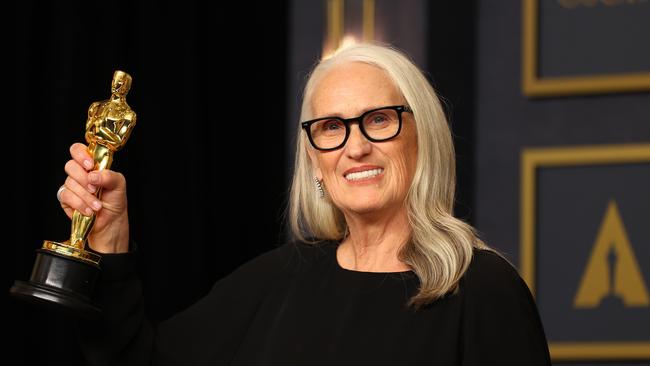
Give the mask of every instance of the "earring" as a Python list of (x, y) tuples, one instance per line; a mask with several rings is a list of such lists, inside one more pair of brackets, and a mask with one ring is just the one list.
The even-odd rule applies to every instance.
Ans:
[(320, 198), (324, 198), (325, 194), (322, 184), (322, 182), (316, 177), (314, 177), (315, 185), (316, 183), (316, 188), (318, 192)]

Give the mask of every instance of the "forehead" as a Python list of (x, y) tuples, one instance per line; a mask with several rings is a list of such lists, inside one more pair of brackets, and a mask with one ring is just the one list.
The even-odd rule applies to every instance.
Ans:
[(319, 116), (333, 114), (343, 114), (350, 115), (357, 114), (370, 108), (401, 103), (402, 97), (393, 82), (384, 70), (369, 64), (358, 62), (352, 62), (335, 66), (326, 73), (316, 85), (312, 98), (312, 105), (314, 116)]
[(115, 82), (128, 82), (130, 78), (126, 73), (115, 73), (113, 80)]

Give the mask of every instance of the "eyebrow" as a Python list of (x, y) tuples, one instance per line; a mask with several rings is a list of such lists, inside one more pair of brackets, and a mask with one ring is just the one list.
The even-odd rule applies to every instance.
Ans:
[(384, 106), (394, 105), (398, 105), (396, 104), (386, 104), (384, 105), (377, 105), (370, 107), (365, 108), (361, 111), (363, 112), (357, 114), (352, 117), (344, 117), (341, 113), (326, 114), (321, 117), (315, 117), (315, 116), (311, 119), (318, 119), (332, 117), (342, 118), (342, 119), (358, 117), (367, 112), (374, 109), (381, 108)]

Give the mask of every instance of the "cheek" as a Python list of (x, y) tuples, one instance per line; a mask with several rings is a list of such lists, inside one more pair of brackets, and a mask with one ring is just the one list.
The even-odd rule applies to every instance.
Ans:
[(340, 154), (336, 154), (338, 151), (332, 151), (334, 152), (321, 153), (318, 158), (320, 169), (324, 179), (327, 180), (333, 179), (336, 174), (336, 169)]
[(395, 162), (395, 168), (396, 174), (394, 174), (394, 184), (396, 189), (393, 190), (401, 196), (404, 192), (408, 190), (412, 179), (413, 173), (412, 165), (409, 157), (406, 151), (403, 151)]
[(417, 136), (414, 130), (409, 128), (409, 135), (407, 140), (408, 142), (404, 148), (403, 154), (405, 162), (405, 166), (409, 184), (411, 182), (416, 170), (418, 155), (418, 145)]
[(394, 152), (396, 157), (395, 162), (397, 174), (399, 180), (397, 183), (399, 184), (400, 188), (408, 190), (411, 182), (414, 175), (417, 162), (417, 141), (414, 139), (409, 139), (407, 143), (402, 143)]
[(412, 178), (415, 173), (416, 168), (417, 164), (418, 154), (417, 142), (415, 142), (409, 148), (407, 152), (407, 164), (411, 178)]

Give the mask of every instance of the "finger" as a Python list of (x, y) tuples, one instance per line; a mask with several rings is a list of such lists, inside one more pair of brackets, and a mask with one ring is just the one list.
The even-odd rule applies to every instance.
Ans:
[(81, 143), (74, 143), (70, 148), (70, 153), (72, 158), (81, 166), (86, 170), (92, 170), (94, 167), (94, 163), (92, 158), (89, 154), (87, 150), (87, 146)]
[(64, 204), (62, 204), (62, 207), (65, 213), (69, 219), (72, 219), (74, 211), (72, 208)]
[(64, 202), (60, 199), (61, 206), (68, 217), (68, 218), (72, 219), (73, 214), (75, 210), (66, 203)]
[(63, 190), (66, 189), (65, 185), (61, 185), (59, 189), (57, 191), (56, 196), (58, 201), (61, 201), (61, 196), (60, 196)]
[(65, 165), (64, 169), (69, 178), (73, 179), (80, 185), (86, 189), (90, 193), (95, 193), (97, 190), (97, 186), (90, 184), (87, 171), (75, 160), (69, 160)]
[(66, 189), (65, 185), (63, 185), (57, 190), (56, 197), (59, 202), (60, 202), (61, 206), (68, 217), (69, 218), (71, 219), (74, 211), (69, 205), (62, 200), (62, 194)]
[(121, 173), (110, 170), (93, 171), (88, 174), (88, 183), (91, 185), (111, 190), (117, 190), (122, 191), (126, 189), (126, 179)]
[(65, 185), (66, 189), (61, 193), (62, 203), (64, 202), (69, 206), (79, 211), (85, 215), (91, 215), (93, 212), (101, 209), (101, 203), (95, 196), (91, 194), (77, 182), (69, 177), (66, 180)]
[(65, 212), (68, 217), (72, 219), (72, 215), (75, 210), (80, 212), (85, 215), (89, 215), (92, 214), (92, 209), (85, 205), (84, 201), (80, 198), (72, 191), (66, 187), (60, 194), (60, 199), (61, 205)]

